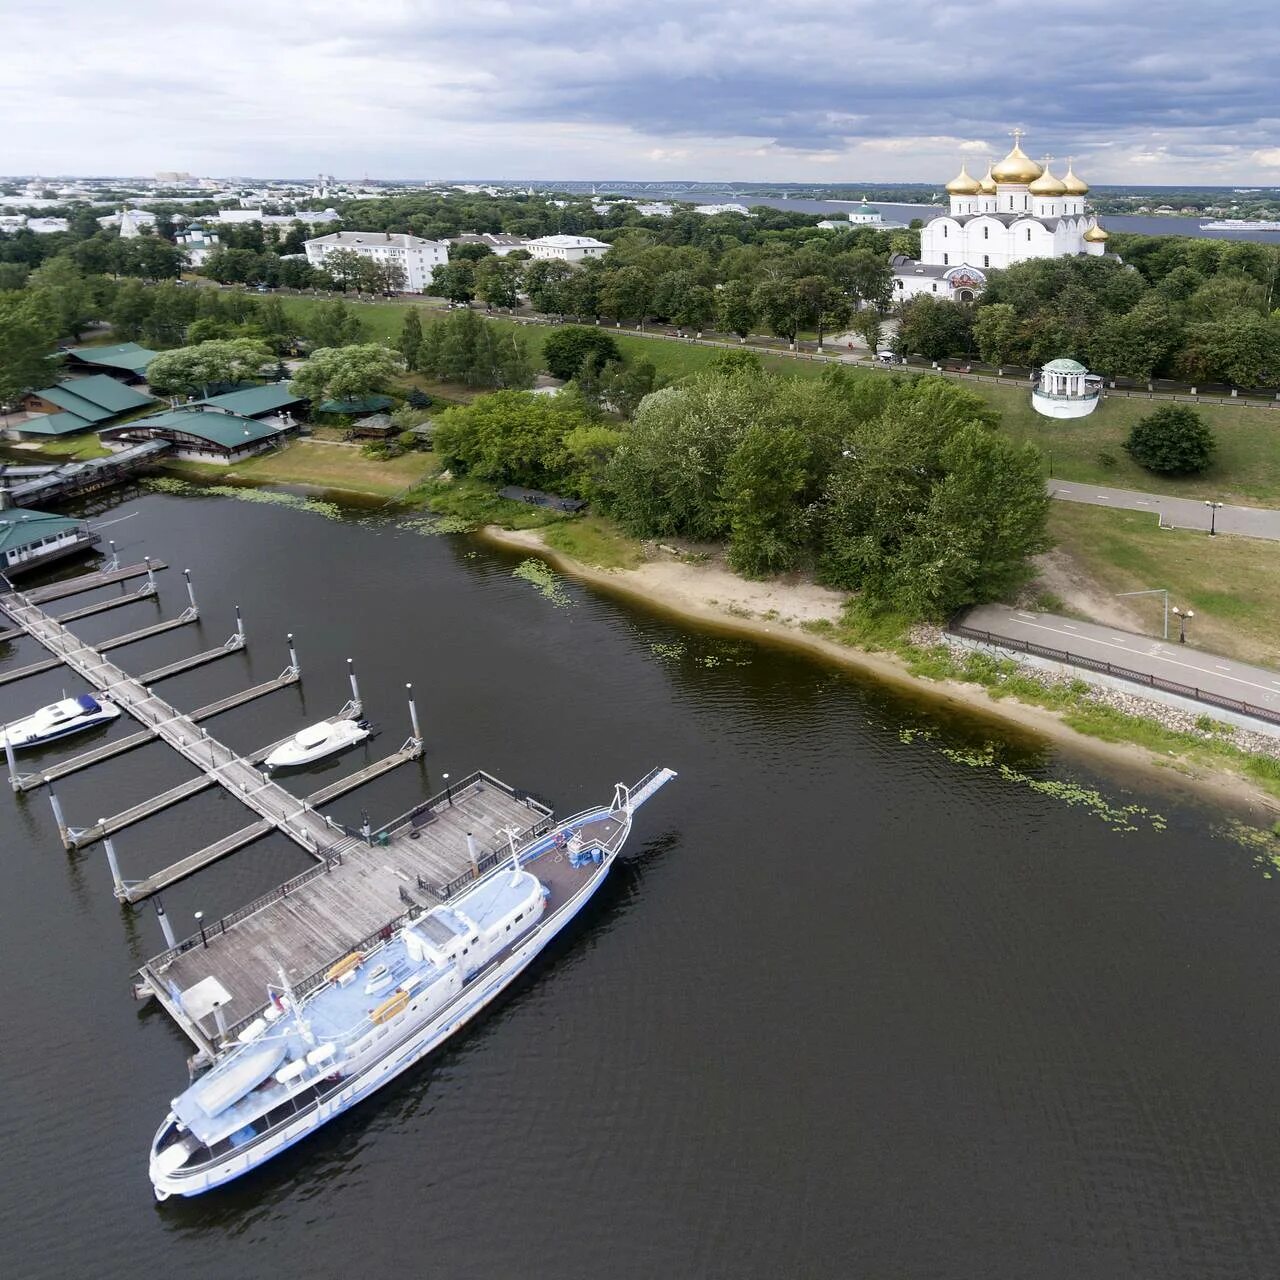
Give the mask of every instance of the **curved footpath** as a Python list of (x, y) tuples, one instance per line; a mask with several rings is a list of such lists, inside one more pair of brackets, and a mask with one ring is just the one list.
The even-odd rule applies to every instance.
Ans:
[(1122, 769), (1139, 769), (1149, 782), (1193, 788), (1234, 809), (1247, 808), (1251, 820), (1270, 824), (1280, 812), (1280, 802), (1250, 780), (1225, 768), (1209, 768), (1179, 759), (1176, 775), (1170, 775), (1170, 758), (1133, 743), (1110, 742), (1075, 731), (1056, 712), (1007, 697), (995, 699), (981, 685), (953, 680), (932, 681), (912, 674), (904, 661), (892, 653), (856, 648), (800, 628), (803, 621), (837, 620), (845, 596), (810, 582), (751, 582), (714, 565), (694, 565), (678, 561), (648, 562), (636, 569), (601, 570), (546, 546), (538, 530), (507, 530), (490, 524), (477, 532), (492, 544), (538, 556), (565, 574), (637, 603), (685, 619), (799, 649), (923, 695), (1027, 729)]
[(1047, 484), (1051, 497), (1072, 502), (1157, 514), (1159, 524), (1163, 527), (1209, 532), (1211, 526), (1219, 533), (1280, 541), (1280, 510), (1220, 504), (1212, 518), (1207, 501), (1050, 479)]

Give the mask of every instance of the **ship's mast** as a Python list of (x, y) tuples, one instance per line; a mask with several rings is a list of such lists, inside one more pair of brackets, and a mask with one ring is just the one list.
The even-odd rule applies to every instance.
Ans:
[(296, 997), (283, 966), (279, 966), (277, 971), (280, 979), (282, 990), (294, 1015), (296, 1025), (304, 1040), (311, 1045), (316, 1045), (315, 1037)]

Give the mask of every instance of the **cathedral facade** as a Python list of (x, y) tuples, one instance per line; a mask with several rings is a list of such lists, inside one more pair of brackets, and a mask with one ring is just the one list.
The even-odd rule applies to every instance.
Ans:
[(1069, 168), (1061, 180), (1025, 154), (1020, 145), (1020, 134), (1015, 131), (1013, 150), (1000, 162), (991, 164), (982, 180), (971, 177), (963, 165), (959, 174), (945, 185), (949, 198), (949, 211), (931, 219), (921, 232), (921, 255), (918, 261), (899, 255), (893, 259), (895, 301), (925, 295), (970, 302), (986, 284), (986, 271), (1004, 268), (1029, 259), (1105, 253), (1107, 234), (1084, 207), (1088, 186)]

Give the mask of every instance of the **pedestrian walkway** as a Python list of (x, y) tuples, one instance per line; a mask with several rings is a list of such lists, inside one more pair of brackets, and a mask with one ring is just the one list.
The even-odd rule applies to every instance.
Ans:
[[(1047, 486), (1052, 497), (1068, 501), (1156, 514), (1162, 526), (1208, 532), (1211, 526), (1211, 511), (1203, 499), (1190, 499), (1051, 479)], [(1262, 539), (1280, 541), (1280, 510), (1223, 505), (1217, 509), (1212, 522), (1217, 532)]]
[(952, 631), (998, 644), (1007, 639), (1017, 650), (1053, 650), (1047, 656), (1125, 679), (1148, 685), (1273, 722), (1280, 722), (1280, 672), (1238, 662), (1179, 643), (1046, 613), (1033, 613), (1003, 605), (987, 605), (973, 608)]

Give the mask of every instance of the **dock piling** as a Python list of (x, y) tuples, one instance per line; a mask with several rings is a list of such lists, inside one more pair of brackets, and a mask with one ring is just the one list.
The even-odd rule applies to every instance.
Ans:
[(191, 573), (189, 569), (184, 569), (183, 573), (186, 581), (186, 587), (191, 611), (199, 613), (191, 578)]
[(466, 831), (466, 839), (469, 858), (473, 875), (478, 877), (479, 873), (478, 858), (474, 837), (472, 831)]
[(347, 658), (349, 680), (352, 694), (352, 701), (354, 709), (353, 714), (358, 716), (362, 709), (359, 687), (353, 659)]
[(361, 809), (361, 816), (362, 822), (361, 829), (362, 837), (367, 845), (372, 845), (372, 829), (369, 815), (367, 810)]
[(5, 737), (5, 755), (11, 789), (16, 792), (21, 789), (17, 773), (13, 747), (6, 732)]
[[(105, 836), (103, 841), (109, 866), (113, 881), (113, 890), (117, 899), (124, 900), (126, 893), (113, 842), (110, 836)], [(105, 827), (106, 819), (99, 819), (99, 826)]]
[(423, 740), (420, 729), (416, 705), (413, 694), (413, 686), (411, 682), (407, 682), (405, 686), (408, 694), (408, 701), (413, 741), (421, 746)]
[(235, 608), (236, 620), (236, 633), (238, 637), (240, 645), (243, 647), (246, 642), (246, 633), (240, 607), (237, 603)]
[(297, 657), (294, 641), (294, 633), (287, 633), (287, 642), (289, 657), (289, 669), (294, 673), (295, 677), (300, 675), (300, 668)]
[(119, 558), (114, 540), (108, 540), (109, 554), (107, 564), (105, 567), (107, 571), (114, 571), (119, 568)]
[(146, 589), (148, 594), (155, 594), (157, 590), (152, 564), (149, 556), (144, 556), (144, 562), (146, 571), (147, 583)]
[(60, 837), (65, 847), (70, 848), (69, 839), (69, 831), (65, 819), (60, 801), (52, 785), (49, 789), (49, 795), (51, 806)]
[(171, 923), (165, 911), (162, 900), (159, 896), (155, 897), (155, 905), (157, 918), (168, 949), (173, 950), (177, 945), (177, 939)]

